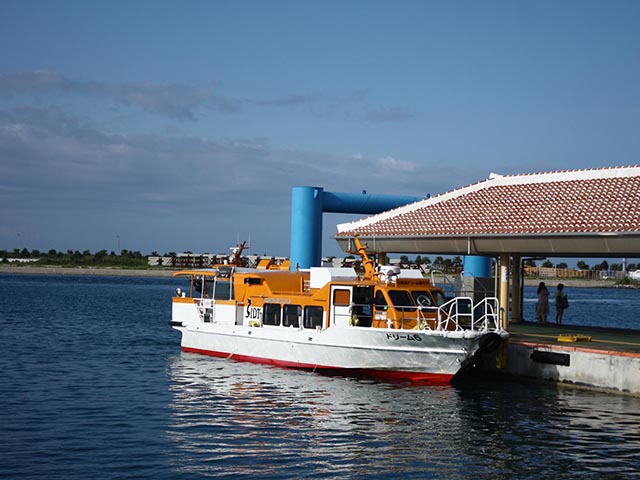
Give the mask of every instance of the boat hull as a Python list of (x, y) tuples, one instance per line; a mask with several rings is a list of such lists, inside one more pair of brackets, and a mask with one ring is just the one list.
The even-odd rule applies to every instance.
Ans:
[(187, 347), (182, 347), (182, 352), (198, 354), (244, 362), (270, 365), (283, 368), (287, 368), (307, 370), (324, 374), (376, 378), (388, 381), (407, 381), (412, 383), (416, 383), (434, 385), (448, 385), (454, 376), (453, 374), (433, 373), (412, 371), (367, 369), (362, 369), (350, 367), (331, 367), (308, 364), (304, 363), (283, 361), (276, 359), (251, 356), (222, 352), (218, 352)]
[(252, 327), (233, 325), (209, 324), (194, 330), (178, 326), (173, 326), (182, 332), (182, 351), (241, 361), (336, 374), (366, 376), (388, 380), (407, 381), (431, 384), (448, 384), (456, 373), (479, 351), (483, 335), (478, 332), (435, 332), (351, 327), (320, 330), (272, 327)]

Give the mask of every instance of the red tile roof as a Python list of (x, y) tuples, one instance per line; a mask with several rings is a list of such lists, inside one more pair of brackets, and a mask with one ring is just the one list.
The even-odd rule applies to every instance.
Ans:
[(348, 237), (358, 234), (369, 237), (448, 236), (487, 235), (498, 236), (519, 235), (640, 233), (640, 166), (623, 167), (553, 172), (522, 175), (493, 176), (486, 180), (424, 200), (354, 222), (339, 225), (337, 237)]

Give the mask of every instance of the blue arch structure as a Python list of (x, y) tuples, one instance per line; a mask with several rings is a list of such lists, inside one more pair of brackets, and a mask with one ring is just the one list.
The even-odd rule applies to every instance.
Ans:
[(322, 216), (323, 212), (332, 213), (373, 214), (380, 213), (394, 208), (421, 200), (421, 197), (386, 195), (370, 195), (365, 192), (361, 194), (326, 192), (321, 187), (301, 186), (292, 188), (291, 239), (290, 262), (292, 271), (298, 268), (308, 268), (321, 265), (322, 233)]
[[(394, 208), (421, 200), (421, 197), (392, 195), (370, 195), (363, 191), (361, 194), (347, 193), (325, 192), (322, 187), (300, 186), (292, 188), (292, 198), (290, 264), (291, 271), (297, 268), (309, 268), (313, 266), (320, 266), (321, 262), (323, 213), (377, 214)], [(490, 277), (492, 259), (488, 257), (476, 256), (464, 256), (464, 267), (465, 276), (480, 277)]]

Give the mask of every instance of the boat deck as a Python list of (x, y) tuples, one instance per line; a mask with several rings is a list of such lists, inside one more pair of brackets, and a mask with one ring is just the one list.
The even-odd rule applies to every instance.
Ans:
[[(555, 346), (573, 347), (583, 349), (606, 352), (619, 352), (640, 357), (640, 330), (627, 330), (606, 328), (565, 325), (561, 327), (552, 323), (544, 325), (532, 322), (520, 322), (518, 323), (510, 323), (508, 328), (512, 342), (527, 343), (534, 343)], [(558, 340), (559, 335), (568, 336), (582, 336), (591, 337), (591, 341), (562, 342)]]

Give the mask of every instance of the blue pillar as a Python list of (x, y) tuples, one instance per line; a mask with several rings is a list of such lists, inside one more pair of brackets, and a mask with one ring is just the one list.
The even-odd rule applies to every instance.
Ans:
[[(492, 277), (492, 266), (493, 260), (491, 257), (477, 256), (465, 256), (463, 266), (464, 273), (460, 287), (456, 289), (456, 296), (472, 297), (475, 304), (487, 296), (495, 296), (495, 283)], [(482, 314), (478, 311), (478, 315)]]
[(292, 187), (291, 220), (291, 236), (290, 255), (291, 269), (295, 271), (296, 265), (300, 268), (307, 268), (321, 265), (322, 221), (323, 189), (319, 187), (305, 187)]
[(465, 276), (480, 278), (484, 278), (491, 277), (492, 257), (476, 256), (465, 256), (463, 265), (464, 275)]

